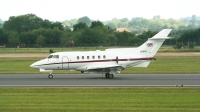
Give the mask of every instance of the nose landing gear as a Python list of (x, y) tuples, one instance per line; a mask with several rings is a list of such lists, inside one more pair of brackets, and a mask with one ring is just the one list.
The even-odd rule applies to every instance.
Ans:
[(49, 79), (52, 79), (53, 77), (52, 72), (54, 71), (51, 71), (48, 76)]
[(52, 79), (53, 77), (54, 76), (50, 73), (48, 76), (49, 79)]

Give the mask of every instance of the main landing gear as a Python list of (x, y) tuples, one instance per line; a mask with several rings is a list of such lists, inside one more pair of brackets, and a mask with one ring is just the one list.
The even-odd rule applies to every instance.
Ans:
[(115, 75), (107, 73), (106, 72), (105, 77), (108, 78), (112, 79), (114, 76)]
[(49, 79), (52, 79), (53, 77), (52, 73), (51, 72), (48, 76)]

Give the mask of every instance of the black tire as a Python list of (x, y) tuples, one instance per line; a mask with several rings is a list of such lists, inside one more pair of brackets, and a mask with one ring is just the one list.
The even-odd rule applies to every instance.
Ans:
[(53, 77), (52, 73), (51, 75), (50, 73), (48, 76), (49, 79), (52, 79)]
[(115, 76), (113, 74), (109, 74), (109, 78), (111, 79)]
[(107, 78), (109, 78), (109, 73), (106, 73), (105, 76)]

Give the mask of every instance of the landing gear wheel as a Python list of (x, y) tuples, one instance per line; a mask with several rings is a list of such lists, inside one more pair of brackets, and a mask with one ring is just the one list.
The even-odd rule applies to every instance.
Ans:
[(52, 73), (51, 75), (50, 73), (48, 76), (49, 79), (52, 79), (53, 77)]
[(107, 78), (109, 78), (109, 73), (106, 73), (105, 76)]
[(111, 79), (115, 76), (113, 74), (109, 74), (109, 78)]
[(112, 79), (114, 76), (115, 75), (107, 73), (106, 72), (105, 77), (108, 78)]

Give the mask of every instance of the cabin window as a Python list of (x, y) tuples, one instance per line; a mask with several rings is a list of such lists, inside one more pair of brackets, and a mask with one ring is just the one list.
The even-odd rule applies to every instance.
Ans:
[(48, 55), (48, 59), (52, 58), (53, 56), (54, 55), (50, 55), (49, 57)]
[(92, 59), (95, 59), (95, 56), (92, 56)]
[(59, 55), (53, 55), (53, 58), (59, 59)]
[(57, 55), (57, 59), (59, 59), (59, 55)]
[(82, 56), (82, 59), (84, 59), (84, 56)]
[(98, 56), (98, 59), (100, 59), (100, 56)]
[(89, 56), (87, 56), (87, 59), (89, 59)]
[(104, 54), (103, 56), (104, 60), (106, 57)]
[(77, 60), (79, 60), (79, 56), (77, 56)]

